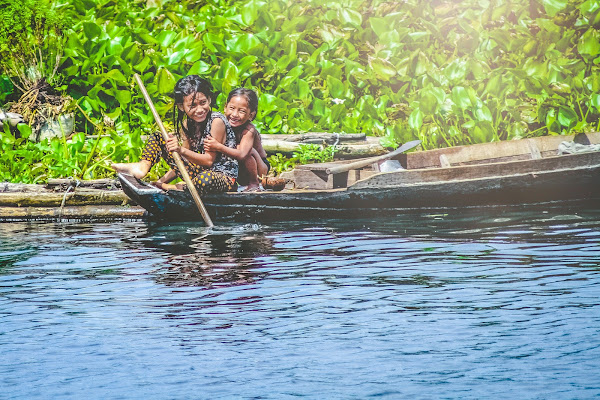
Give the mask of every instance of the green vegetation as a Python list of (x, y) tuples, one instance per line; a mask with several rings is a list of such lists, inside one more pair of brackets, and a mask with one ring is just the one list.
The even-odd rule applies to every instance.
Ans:
[[(141, 75), (162, 116), (169, 120), (173, 103), (169, 95), (177, 79), (188, 74), (199, 74), (211, 80), (218, 94), (216, 105), (221, 110), (228, 90), (240, 85), (256, 89), (260, 96), (257, 126), (262, 133), (337, 132), (363, 132), (381, 137), (385, 147), (419, 138), (425, 148), (431, 148), (552, 134), (562, 134), (597, 130), (600, 122), (600, 0), (469, 0), (458, 2), (447, 0), (389, 2), (381, 0), (345, 0), (338, 2), (322, 0), (301, 0), (293, 2), (281, 0), (206, 0), (197, 2), (168, 0), (129, 1), (119, 0), (70, 0), (61, 6), (61, 15), (71, 21), (60, 69), (67, 93), (75, 99), (80, 109), (77, 129), (84, 146), (78, 151), (67, 150), (66, 155), (88, 150), (89, 162), (52, 170), (58, 174), (96, 177), (110, 174), (106, 167), (110, 161), (135, 161), (141, 152), (142, 136), (153, 129), (153, 118), (132, 79), (133, 72)], [(26, 178), (13, 170), (1, 173), (8, 180), (45, 179), (36, 177)], [(88, 135), (110, 133), (98, 141)], [(13, 77), (9, 70), (2, 68), (1, 73)], [(0, 98), (11, 99), (6, 92)]]
[(41, 81), (47, 81), (51, 84), (56, 83), (58, 69), (61, 61), (62, 51), (63, 34), (66, 27), (66, 21), (48, 1), (40, 0), (0, 0), (0, 72), (12, 79), (15, 86), (25, 93), (39, 86)]
[(273, 171), (278, 175), (282, 172), (293, 169), (297, 165), (304, 164), (330, 162), (334, 160), (334, 156), (338, 149), (337, 146), (323, 146), (316, 144), (301, 144), (296, 152), (294, 150), (292, 157), (286, 157), (280, 153), (270, 156), (268, 159)]

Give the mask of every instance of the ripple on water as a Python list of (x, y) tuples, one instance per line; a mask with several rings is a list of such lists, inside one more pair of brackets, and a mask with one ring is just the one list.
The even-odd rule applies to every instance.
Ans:
[(596, 211), (568, 212), (562, 210), (498, 212), (493, 210), (437, 213), (409, 213), (382, 220), (283, 222), (266, 225), (225, 225), (210, 229), (194, 224), (165, 224), (138, 222), (103, 224), (0, 224), (0, 344), (4, 352), (0, 375), (0, 398), (27, 398), (107, 398), (191, 398), (201, 393), (206, 398), (280, 398), (301, 396), (311, 398), (421, 397), (466, 398), (506, 397), (518, 393), (521, 398), (588, 398), (600, 395), (600, 386), (592, 373), (600, 356), (600, 303), (597, 296), (600, 282), (600, 220)]

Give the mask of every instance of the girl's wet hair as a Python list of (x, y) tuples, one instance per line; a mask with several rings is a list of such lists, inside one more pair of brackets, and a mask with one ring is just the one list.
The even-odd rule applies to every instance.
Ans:
[(253, 90), (245, 88), (236, 88), (230, 92), (227, 98), (227, 103), (229, 103), (231, 99), (238, 96), (246, 98), (249, 108), (251, 112), (257, 112), (258, 106), (258, 98), (256, 92)]
[[(176, 83), (174, 90), (174, 124), (176, 133), (178, 136), (180, 127), (184, 127), (182, 123), (185, 113), (176, 106), (183, 103), (184, 97), (194, 94), (194, 96), (198, 93), (203, 93), (210, 102), (213, 96), (212, 90), (212, 86), (209, 81), (197, 75), (190, 75), (182, 78)], [(185, 128), (184, 130), (187, 135), (187, 131)], [(188, 131), (190, 127), (188, 124)]]

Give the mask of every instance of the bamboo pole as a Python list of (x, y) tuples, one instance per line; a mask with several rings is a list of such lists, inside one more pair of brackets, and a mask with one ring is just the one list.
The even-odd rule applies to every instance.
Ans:
[[(208, 227), (213, 227), (214, 225), (198, 193), (196, 188), (191, 179), (179, 154), (173, 151), (172, 155), (184, 181), (193, 198), (196, 205)], [(156, 110), (152, 101), (139, 75), (136, 73), (134, 77), (146, 101), (147, 102), (156, 121), (160, 131), (165, 141), (168, 141), (168, 135), (160, 117)]]

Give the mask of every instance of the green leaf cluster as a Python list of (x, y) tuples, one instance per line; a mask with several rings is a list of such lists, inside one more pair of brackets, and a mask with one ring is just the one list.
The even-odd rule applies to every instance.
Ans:
[(55, 74), (62, 52), (63, 35), (69, 21), (61, 14), (58, 6), (47, 0), (0, 0), (0, 75), (4, 75), (14, 79), (23, 92), (34, 88), (39, 81), (45, 79), (51, 82), (56, 78)]
[(259, 112), (255, 125), (264, 133), (290, 133), (310, 131), (364, 132), (385, 137), (386, 145), (419, 137), (427, 148), (514, 138), (535, 134), (560, 133), (594, 128), (599, 118), (592, 98), (598, 87), (599, 23), (599, 1), (468, 0), (457, 4), (447, 1), (424, 2), (415, 0), (401, 2), (349, 0), (342, 2), (303, 0), (291, 3), (283, 0), (261, 0), (190, 2), (162, 1), (153, 3), (110, 1), (72, 0), (78, 21), (68, 42), (64, 67), (86, 110), (116, 119), (119, 132), (137, 131), (153, 122), (130, 79), (134, 72), (142, 74), (163, 115), (168, 115), (171, 104), (168, 95), (177, 79), (188, 74), (200, 74), (211, 80), (218, 94), (217, 106), (222, 108), (225, 94), (234, 87), (247, 85), (260, 93)]
[[(72, 21), (60, 70), (67, 76), (67, 89), (90, 119), (79, 129), (86, 132), (94, 129), (93, 125), (114, 125), (114, 146), (141, 144), (141, 137), (153, 128), (153, 118), (132, 79), (134, 73), (140, 74), (161, 115), (168, 121), (173, 115), (170, 94), (177, 79), (188, 74), (200, 74), (212, 82), (216, 90), (215, 107), (222, 110), (228, 90), (243, 85), (259, 92), (259, 110), (255, 123), (261, 133), (336, 132), (363, 132), (381, 137), (382, 144), (390, 147), (414, 139), (422, 139), (424, 149), (550, 134), (566, 134), (598, 129), (600, 122), (600, 0), (466, 0), (458, 3), (450, 0), (421, 1), (347, 0), (336, 2), (321, 0), (214, 0), (192, 1), (158, 0), (69, 0), (62, 14)], [(140, 150), (131, 148), (113, 153), (114, 161), (136, 161)]]
[(334, 160), (335, 154), (338, 150), (337, 146), (330, 146), (314, 144), (301, 144), (296, 151), (294, 151), (291, 157), (287, 157), (280, 153), (268, 157), (268, 160), (273, 170), (276, 174), (293, 169), (296, 165), (329, 162)]

